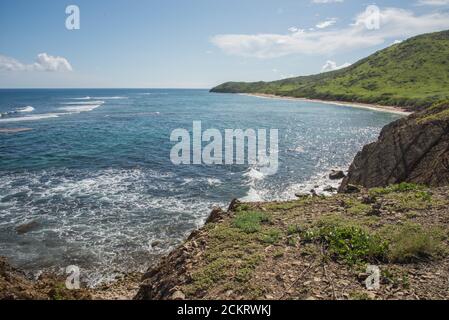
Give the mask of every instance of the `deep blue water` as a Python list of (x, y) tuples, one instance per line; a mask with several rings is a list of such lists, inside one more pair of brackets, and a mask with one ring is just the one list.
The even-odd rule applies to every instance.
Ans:
[[(193, 229), (201, 225), (214, 205), (225, 207), (234, 197), (249, 200), (272, 200), (293, 198), (295, 193), (328, 184), (326, 177), (332, 168), (346, 168), (363, 145), (375, 140), (382, 126), (400, 117), (395, 114), (317, 103), (264, 99), (238, 95), (211, 94), (204, 90), (0, 90), (0, 130), (24, 128), (33, 130), (13, 133), (0, 133), (0, 255), (6, 256), (18, 266), (33, 271), (51, 267), (62, 268), (72, 264), (79, 265), (87, 278), (94, 282), (116, 272), (142, 268), (178, 243)], [(204, 128), (224, 129), (279, 128), (280, 164), (278, 175), (264, 176), (249, 166), (174, 166), (169, 158), (174, 143), (170, 142), (170, 132), (177, 128), (191, 129), (193, 121), (201, 120)], [(18, 235), (15, 229), (18, 225), (35, 220), (39, 224), (27, 234)], [(162, 243), (154, 248), (150, 245), (156, 240)]]

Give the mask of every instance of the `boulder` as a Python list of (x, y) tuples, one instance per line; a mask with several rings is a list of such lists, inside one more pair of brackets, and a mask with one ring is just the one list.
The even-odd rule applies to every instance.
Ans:
[(344, 172), (340, 170), (338, 170), (340, 171), (334, 170), (330, 173), (329, 178), (329, 179), (334, 180), (340, 180), (344, 178), (345, 178), (345, 176)]

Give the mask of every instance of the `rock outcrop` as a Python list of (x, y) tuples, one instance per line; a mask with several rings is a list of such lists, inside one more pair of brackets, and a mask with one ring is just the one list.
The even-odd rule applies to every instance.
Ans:
[(65, 278), (50, 274), (43, 274), (37, 280), (31, 279), (23, 272), (10, 265), (5, 258), (0, 257), (0, 300), (91, 300), (91, 295), (86, 289), (76, 290), (69, 290), (64, 287)]
[(377, 142), (367, 145), (356, 157), (349, 170), (348, 176), (344, 179), (339, 191), (344, 192), (348, 185), (358, 185), (368, 188), (385, 186), (405, 182), (421, 184), (435, 187), (449, 185), (449, 102), (438, 104), (425, 111), (417, 113), (388, 125), (383, 129)]

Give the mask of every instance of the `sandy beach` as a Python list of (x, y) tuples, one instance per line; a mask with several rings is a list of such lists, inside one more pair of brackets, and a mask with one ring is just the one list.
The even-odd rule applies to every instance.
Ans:
[(287, 97), (274, 95), (270, 94), (247, 94), (245, 93), (240, 95), (242, 95), (255, 97), (267, 99), (278, 99), (283, 100), (302, 101), (316, 103), (323, 103), (350, 107), (366, 109), (372, 110), (380, 112), (386, 112), (404, 115), (405, 117), (413, 113), (409, 112), (404, 109), (399, 107), (387, 106), (372, 104), (368, 104), (352, 102), (332, 101), (323, 100), (291, 97)]

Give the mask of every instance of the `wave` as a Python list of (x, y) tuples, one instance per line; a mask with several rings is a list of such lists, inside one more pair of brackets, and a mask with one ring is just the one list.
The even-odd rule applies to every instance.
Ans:
[(59, 108), (59, 110), (76, 113), (87, 112), (91, 111), (101, 106), (103, 104), (99, 104), (93, 105), (90, 104), (86, 105), (76, 105), (64, 107)]
[(67, 98), (67, 100), (115, 100), (128, 99), (128, 97), (124, 96), (111, 96), (99, 97), (95, 97), (85, 96), (87, 97), (71, 98)]
[(246, 196), (240, 199), (240, 201), (245, 202), (260, 202), (264, 201), (264, 196), (254, 187), (250, 187), (250, 188)]
[(88, 101), (84, 102), (74, 102), (60, 103), (63, 105), (92, 105), (103, 104), (106, 102), (104, 101)]
[[(35, 239), (45, 239), (45, 241), (31, 241), (29, 246), (25, 247), (12, 241), (10, 248), (16, 250), (17, 256), (31, 248), (38, 253), (30, 259), (28, 255), (24, 262), (29, 266), (34, 266), (38, 269), (48, 261), (52, 261), (52, 265), (68, 265), (65, 256), (83, 261), (81, 266), (86, 272), (86, 280), (93, 286), (107, 279), (113, 270), (124, 271), (144, 271), (152, 257), (156, 257), (166, 253), (179, 244), (190, 231), (201, 226), (212, 208), (218, 205), (222, 207), (228, 204), (198, 198), (185, 192), (184, 187), (180, 187), (172, 173), (148, 169), (107, 169), (95, 171), (86, 170), (51, 169), (32, 173), (7, 174), (1, 178), (0, 190), (3, 219), (6, 226), (14, 226), (32, 219), (39, 219), (43, 227), (29, 236)], [(56, 249), (50, 252), (46, 246), (50, 242)], [(156, 247), (150, 245), (155, 241), (161, 243)], [(54, 254), (56, 250), (60, 250), (61, 254)]]
[(87, 96), (86, 97), (78, 98), (71, 98), (68, 100), (91, 100), (91, 97)]
[(15, 115), (19, 113), (26, 113), (33, 112), (35, 109), (31, 106), (27, 106), (27, 107), (15, 109), (15, 110), (4, 112), (5, 113), (0, 113), (0, 118), (5, 117), (11, 116)]
[(252, 180), (263, 180), (266, 176), (264, 173), (254, 168), (250, 168), (250, 170), (243, 175), (246, 177), (247, 177)]
[(128, 99), (128, 97), (120, 96), (113, 96), (109, 97), (92, 97), (92, 99), (105, 100), (117, 100)]
[(21, 113), (25, 113), (32, 112), (35, 110), (32, 106), (28, 106), (20, 109), (17, 109), (17, 112)]
[(219, 179), (213, 178), (207, 178), (207, 182), (209, 186), (215, 186), (223, 184), (221, 183), (223, 182)]
[(1, 119), (0, 120), (1, 123), (10, 122), (14, 122), (31, 121), (35, 121), (44, 119), (57, 118), (62, 114), (53, 113), (50, 113), (46, 114), (39, 114), (21, 117), (13, 117), (9, 118)]

